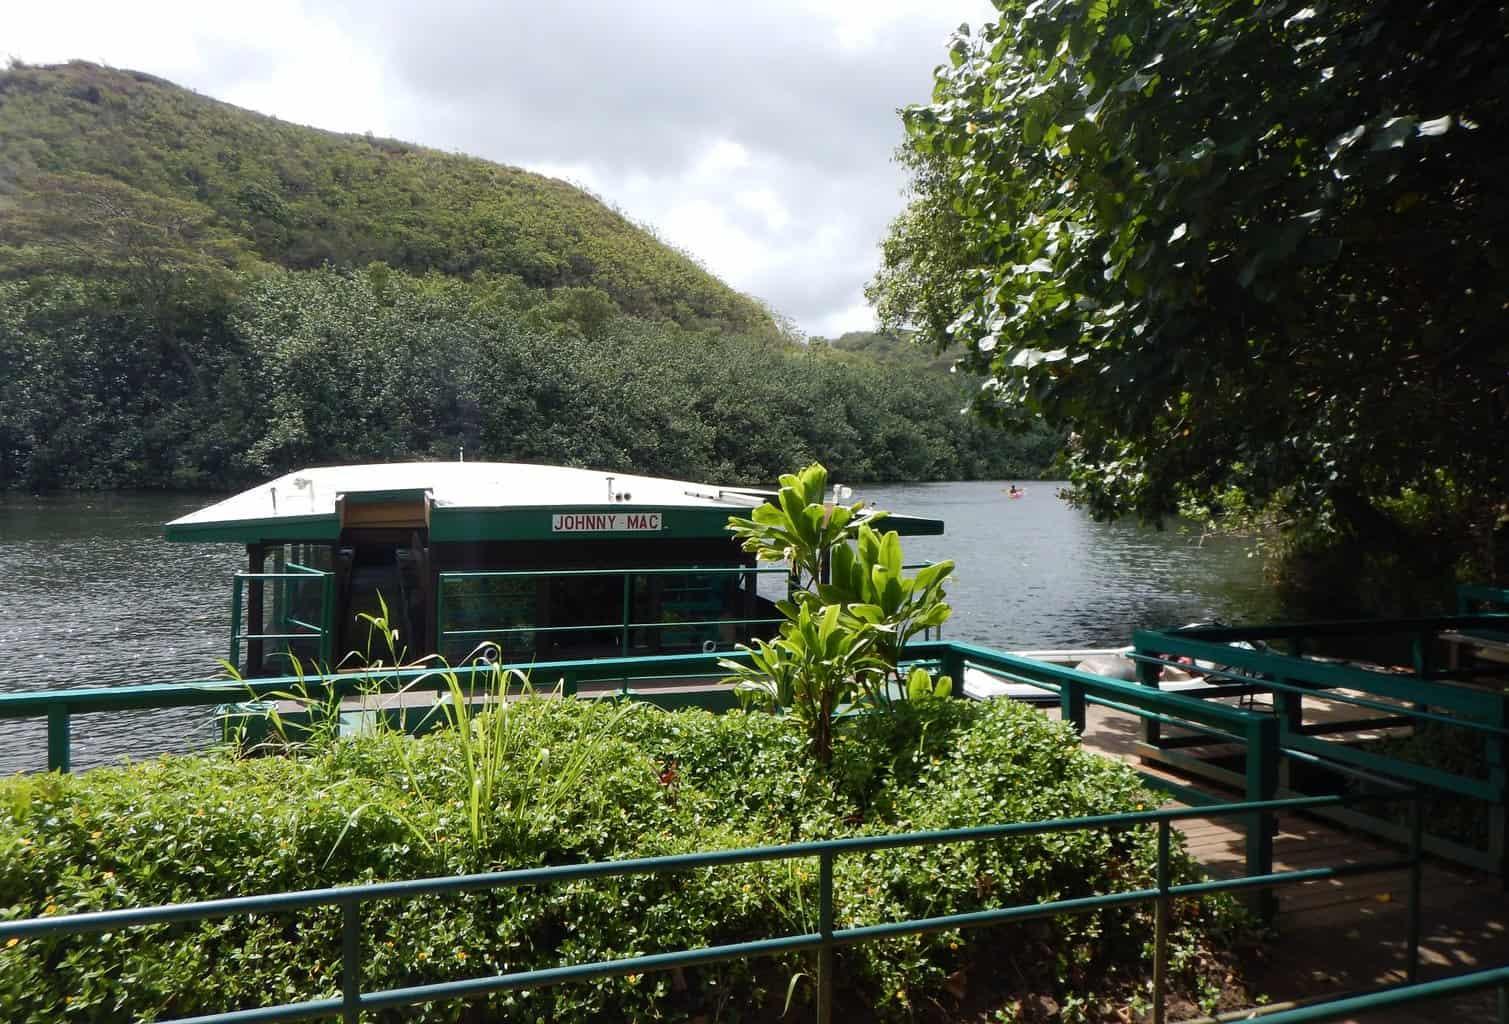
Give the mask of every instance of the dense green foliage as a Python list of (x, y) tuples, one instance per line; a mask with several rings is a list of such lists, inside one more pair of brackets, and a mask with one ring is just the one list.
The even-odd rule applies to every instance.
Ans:
[(454, 457), (543, 462), (740, 482), (770, 481), (785, 467), (820, 457), (848, 481), (1021, 476), (1042, 472), (1054, 446), (1018, 444), (959, 415), (969, 385), (947, 375), (796, 344), (764, 311), (590, 197), (560, 182), (478, 160), (289, 125), (214, 102), (146, 76), (75, 64), (0, 72), (0, 487), (232, 487), (309, 464)]
[(888, 320), (913, 324), (930, 342), (965, 346), (969, 365), (995, 381), (980, 404), (1003, 419), (1038, 416), (1070, 431), (1073, 481), (1093, 511), (1160, 518), (1187, 499), (1210, 502), (1236, 486), (1252, 504), (1313, 518), (1387, 548), (1405, 544), (1379, 506), (1414, 496), (1464, 510), (1455, 520), (1485, 539), (1498, 523), (1509, 484), (1502, 448), (1509, 416), (1509, 257), (1509, 196), (1509, 6), (1423, 0), (1070, 0), (1056, 4), (1001, 0), (999, 21), (955, 38), (929, 105), (908, 110), (905, 158), (914, 171), (915, 203), (894, 226), (873, 292)]
[(905, 571), (898, 532), (879, 533), (869, 524), (885, 520), (886, 512), (839, 502), (837, 489), (830, 495), (826, 468), (816, 462), (798, 473), (781, 475), (776, 497), (754, 509), (750, 517), (729, 517), (729, 529), (760, 562), (783, 562), (790, 568), (788, 598), (776, 603), (784, 619), (776, 638), (739, 646), (750, 654), (747, 663), (723, 661), (741, 693), (754, 693), (794, 718), (809, 736), (809, 752), (821, 765), (831, 763), (834, 714), (847, 705), (882, 715), (898, 711), (898, 701), (948, 696), (953, 682), (947, 675), (936, 681), (925, 667), (915, 666), (903, 683), (901, 658), (908, 641), (919, 633), (941, 626), (951, 615), (943, 586), (955, 566), (947, 560), (927, 565), (911, 577)]
[[(489, 764), (491, 795), (477, 828), (463, 794), (472, 771), (450, 730), (418, 740), (381, 734), (330, 744), (302, 758), (174, 757), (71, 776), (15, 777), (0, 783), (0, 905), (9, 916), (67, 913), (374, 880), (712, 849), (805, 839), (1129, 810), (1148, 800), (1129, 768), (1081, 750), (1072, 731), (1012, 702), (931, 701), (900, 715), (861, 719), (840, 736), (831, 773), (816, 771), (790, 721), (765, 714), (678, 712), (538, 697), (508, 707), (520, 740)], [(364, 915), (363, 983), (369, 990), (814, 930), (817, 870), (809, 863), (755, 865), (382, 904)], [(0, 950), (0, 1016), (17, 1023), (165, 1018), (332, 994), (341, 953), (339, 913), (321, 910), (117, 932), (78, 940), (26, 940)], [(837, 986), (844, 1019), (906, 1019), (922, 1007), (956, 1005), (959, 992), (1043, 993), (1084, 1009), (1144, 972), (1150, 911), (1118, 909), (1010, 928), (934, 935), (846, 949), (838, 954)], [(838, 923), (846, 926), (1149, 886), (1155, 853), (1151, 831), (1073, 833), (838, 858), (834, 875)], [(434, 1003), (402, 1019), (536, 1021), (774, 1019), (791, 977), (811, 967), (790, 957), (491, 997), (484, 1005)], [(1190, 900), (1176, 909), (1177, 980), (1196, 984), (1215, 920)], [(573, 757), (591, 764), (570, 786), (551, 784)], [(659, 776), (668, 754), (679, 763), (679, 786), (667, 787)]]
[(808, 340), (810, 345), (826, 347), (836, 353), (851, 354), (859, 359), (947, 371), (953, 370), (959, 353), (939, 352), (926, 347), (912, 332), (893, 330), (889, 331), (851, 331), (834, 338), (813, 337)]
[(414, 279), (379, 266), (363, 272), (277, 272), (247, 281), (237, 299), (205, 307), (196, 295), (152, 311), (85, 282), (53, 277), (40, 286), (0, 282), (0, 465), (0, 484), (29, 487), (226, 486), (307, 465), (414, 458), (473, 459), (543, 462), (734, 482), (772, 480), (787, 467), (821, 457), (845, 480), (918, 480), (1022, 474), (1021, 457), (997, 433), (958, 414), (964, 400), (954, 378), (842, 361), (765, 334), (699, 332), (615, 314), (603, 293), (593, 289), (517, 290), (508, 282), (462, 282), (436, 275)]

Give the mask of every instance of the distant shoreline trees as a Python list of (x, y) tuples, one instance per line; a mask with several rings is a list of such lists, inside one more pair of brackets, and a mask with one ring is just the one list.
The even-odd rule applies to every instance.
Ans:
[(795, 344), (770, 334), (696, 330), (626, 316), (597, 289), (535, 290), (503, 277), (466, 282), (436, 274), (416, 277), (376, 265), (363, 271), (271, 271), (234, 277), (228, 291), (189, 289), (147, 302), (124, 281), (88, 281), (64, 275), (0, 283), (0, 364), (11, 368), (0, 382), (0, 487), (13, 489), (102, 488), (231, 488), (303, 465), (453, 457), (463, 445), (468, 457), (619, 469), (736, 483), (768, 482), (793, 463), (822, 457), (848, 481), (921, 480), (1040, 475), (1058, 447), (1048, 435), (1018, 442), (960, 414), (970, 385), (947, 373)]

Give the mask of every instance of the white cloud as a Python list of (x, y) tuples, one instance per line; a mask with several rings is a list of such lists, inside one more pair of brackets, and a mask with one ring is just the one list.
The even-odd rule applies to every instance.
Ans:
[(518, 165), (583, 185), (813, 333), (827, 335), (874, 325), (861, 291), (877, 266), (879, 240), (902, 204), (900, 172), (889, 158), (902, 137), (896, 107), (927, 98), (932, 67), (944, 60), (947, 35), (962, 21), (978, 24), (995, 13), (986, 0), (782, 0), (738, 7), (687, 0), (622, 4), (613, 0), (566, 0), (478, 5), (470, 0), (336, 0), (222, 4), (165, 0), (26, 5), (7, 14), (1, 51), (38, 64), (80, 57), (157, 74), (218, 98), (292, 121), (350, 133), (366, 131)]

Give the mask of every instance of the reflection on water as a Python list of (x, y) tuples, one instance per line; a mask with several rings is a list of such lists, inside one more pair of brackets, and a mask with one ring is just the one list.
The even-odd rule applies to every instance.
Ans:
[(1061, 483), (1027, 483), (1022, 498), (1008, 498), (1001, 482), (974, 482), (856, 487), (856, 497), (895, 510), (944, 519), (945, 536), (909, 538), (904, 547), (909, 560), (952, 558), (957, 563), (956, 578), (947, 590), (955, 611), (944, 636), (1007, 649), (1124, 645), (1134, 629), (1216, 619), (1235, 621), (1274, 617), (1275, 609), (1256, 557), (1249, 557), (1250, 542), (1227, 537), (1206, 537), (1170, 526), (1162, 531), (1128, 522), (1098, 523), (1056, 498)]
[[(946, 536), (909, 539), (905, 547), (909, 560), (953, 558), (959, 565), (949, 592), (955, 612), (944, 636), (1005, 648), (1092, 646), (1124, 643), (1134, 628), (1216, 618), (1233, 620), (1273, 617), (1272, 601), (1244, 542), (1147, 529), (1124, 523), (1096, 524), (1054, 497), (1060, 484), (1030, 483), (1023, 498), (1007, 499), (1004, 482), (860, 486), (855, 496), (891, 509), (945, 519)], [(198, 495), (106, 494), (41, 497), (0, 495), (0, 691), (124, 684), (213, 677), (227, 651), (231, 574), (244, 564), (239, 546), (169, 544), (161, 539), (161, 524), (209, 501)], [(81, 716), (74, 720), (74, 762), (80, 766), (112, 762), (129, 753), (182, 750), (211, 741), (211, 710)], [(0, 729), (0, 773), (45, 765), (45, 731), (39, 722), (6, 722)]]

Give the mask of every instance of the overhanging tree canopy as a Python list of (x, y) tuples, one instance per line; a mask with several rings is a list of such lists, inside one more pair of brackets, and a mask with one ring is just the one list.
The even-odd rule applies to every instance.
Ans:
[(1003, 0), (997, 23), (957, 34), (929, 105), (904, 110), (915, 199), (885, 242), (885, 265), (870, 291), (888, 322), (914, 325), (936, 344), (962, 343), (968, 365), (991, 376), (978, 405), (1008, 421), (1040, 416), (1075, 431), (1070, 453), (1073, 477), (1095, 512), (1163, 516), (1183, 497), (1237, 485), (1259, 500), (1279, 496), (1296, 508), (1349, 513), (1404, 487), (1452, 489), (1491, 507), (1505, 492), (1504, 429), (1509, 409), (1509, 117), (1509, 15), (1504, 4), (1440, 0), (1266, 0)]

